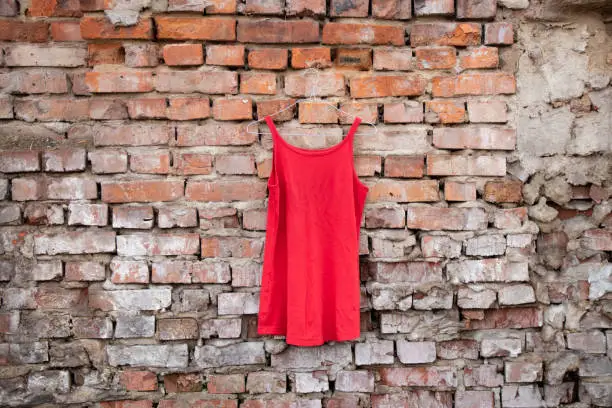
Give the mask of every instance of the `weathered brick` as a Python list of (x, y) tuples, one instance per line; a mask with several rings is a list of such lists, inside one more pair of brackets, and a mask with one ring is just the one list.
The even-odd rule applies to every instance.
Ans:
[(513, 44), (514, 40), (514, 34), (513, 27), (512, 23), (506, 22), (497, 22), (485, 24), (485, 44), (490, 45), (509, 45)]
[(55, 94), (68, 92), (68, 83), (66, 73), (60, 70), (52, 68), (30, 68), (21, 70), (15, 70), (5, 73), (0, 73), (0, 85), (6, 93), (33, 94), (50, 93)]
[(310, 19), (296, 20), (283, 20), (269, 19), (267, 20), (242, 20), (238, 23), (237, 32), (237, 39), (239, 42), (260, 43), (304, 43), (319, 42), (319, 22)]
[(104, 204), (70, 203), (68, 209), (69, 216), (68, 217), (68, 225), (104, 226), (108, 224), (108, 206)]
[(82, 41), (83, 39), (80, 32), (80, 21), (57, 21), (55, 22), (51, 22), (50, 27), (51, 38), (55, 41)]
[(162, 51), (164, 62), (170, 66), (179, 66), (200, 65), (204, 63), (204, 56), (202, 46), (199, 44), (168, 44), (163, 47)]
[(407, 228), (430, 230), (476, 230), (485, 229), (487, 225), (487, 216), (484, 210), (480, 208), (450, 208), (428, 207), (409, 207), (407, 210)]
[(217, 120), (245, 120), (252, 119), (253, 115), (252, 106), (252, 101), (247, 98), (223, 98), (213, 100), (213, 110), (212, 108), (213, 117)]
[(191, 318), (166, 318), (166, 319), (157, 319), (157, 329), (160, 340), (173, 340), (196, 339), (199, 333), (197, 321)]
[(134, 98), (126, 101), (129, 117), (133, 119), (144, 119), (165, 118), (166, 108), (166, 98)]
[(245, 12), (249, 14), (261, 14), (278, 15), (283, 14), (284, 2), (277, 0), (269, 1), (271, 0), (247, 0), (246, 3)]
[(469, 121), (475, 123), (503, 123), (507, 122), (507, 107), (505, 102), (501, 101), (468, 101), (467, 104)]
[(120, 379), (120, 383), (126, 390), (131, 391), (153, 391), (157, 390), (157, 385), (158, 381), (157, 376), (154, 372), (148, 371), (126, 370), (121, 372)]
[(374, 51), (373, 65), (375, 70), (385, 70), (394, 71), (411, 70), (414, 68), (414, 64), (411, 50), (408, 48), (376, 48)]
[(427, 175), (450, 176), (462, 175), (481, 176), (506, 176), (506, 159), (502, 156), (466, 156), (439, 154), (427, 155)]
[(331, 66), (331, 49), (328, 47), (310, 47), (308, 48), (292, 48), (291, 53), (291, 66), (294, 68), (301, 69), (310, 67), (325, 68)]
[(194, 227), (198, 225), (196, 208), (178, 207), (163, 207), (158, 209), (158, 226), (161, 228), (170, 228), (179, 227), (183, 228), (188, 227)]
[(209, 319), (202, 322), (201, 323), (200, 337), (207, 339), (212, 337), (225, 338), (236, 338), (240, 337), (242, 330), (241, 328), (242, 324), (242, 319), (238, 318), (223, 318), (221, 319)]
[(493, 203), (504, 203), (509, 202), (514, 203), (518, 203), (522, 201), (522, 189), (523, 185), (522, 181), (505, 180), (501, 181), (490, 181), (486, 183), (483, 195), (484, 200)]
[(152, 281), (158, 283), (227, 283), (231, 280), (229, 265), (222, 262), (198, 262), (176, 261), (169, 261), (167, 262), (159, 262), (153, 264)]
[(463, 69), (473, 69), (496, 68), (498, 67), (499, 61), (498, 49), (496, 47), (492, 47), (480, 46), (482, 47), (470, 48), (459, 53), (459, 66)]
[(495, 396), (494, 392), (487, 390), (482, 391), (468, 390), (463, 391), (457, 391), (455, 397), (455, 404), (456, 408), (467, 408), (477, 406), (480, 408), (495, 408)]
[(123, 46), (117, 43), (92, 43), (88, 45), (88, 66), (94, 66), (104, 64), (123, 64), (125, 60), (125, 52)]
[(168, 106), (166, 110), (166, 116), (171, 120), (184, 120), (203, 119), (210, 116), (210, 102), (208, 98), (204, 97), (172, 97), (168, 99)]
[(157, 174), (167, 174), (170, 170), (170, 154), (168, 150), (155, 150), (149, 149), (146, 151), (141, 150), (132, 152), (129, 157), (131, 171), (136, 173)]
[(99, 262), (87, 261), (80, 262), (79, 260), (74, 262), (66, 262), (65, 267), (65, 274), (64, 279), (67, 281), (99, 281), (105, 279), (105, 266)]
[(279, 48), (258, 48), (249, 50), (247, 59), (249, 67), (257, 69), (283, 70), (287, 68), (288, 64), (288, 50)]
[(323, 0), (286, 0), (286, 15), (325, 15), (326, 11), (326, 2)]
[(497, 4), (497, 0), (457, 0), (457, 18), (461, 19), (474, 18), (491, 18), (495, 16), (496, 12)]
[(336, 51), (336, 55), (334, 61), (334, 65), (340, 68), (348, 68), (356, 70), (369, 70), (372, 66), (372, 50), (356, 48), (338, 48)]
[(254, 143), (258, 135), (246, 132), (246, 125), (229, 123), (210, 122), (201, 126), (191, 125), (181, 125), (177, 126), (177, 146), (192, 146), (209, 145), (213, 146), (220, 145), (248, 145)]
[(447, 272), (452, 282), (457, 283), (484, 282), (500, 282), (529, 281), (529, 275), (526, 263), (513, 263), (497, 258), (491, 258), (480, 260), (468, 260), (452, 262), (447, 265)]
[(590, 330), (590, 331), (578, 333), (567, 333), (567, 345), (568, 349), (581, 351), (592, 354), (601, 354), (606, 353), (606, 340), (604, 334), (598, 330)]
[(384, 172), (386, 177), (419, 178), (423, 176), (424, 162), (424, 156), (406, 156), (392, 155), (390, 156), (386, 156), (384, 162)]
[(202, 40), (225, 41), (232, 41), (236, 39), (236, 21), (233, 19), (229, 19), (213, 17), (185, 17), (163, 16), (156, 16), (155, 21), (157, 32), (157, 39), (185, 40)]
[(384, 121), (387, 123), (418, 123), (423, 122), (424, 118), (423, 107), (422, 103), (414, 101), (404, 101), (406, 102), (392, 103), (384, 103)]
[(329, 103), (319, 102), (299, 102), (298, 119), (301, 123), (318, 123), (322, 124), (327, 123), (338, 123), (339, 112), (330, 108)]
[(259, 342), (251, 341), (233, 344), (219, 348), (215, 346), (208, 345), (200, 346), (196, 346), (194, 352), (194, 362), (197, 367), (204, 368), (245, 365), (258, 364), (265, 364), (266, 359), (264, 349), (264, 342)]
[(479, 356), (479, 345), (477, 340), (461, 339), (459, 340), (449, 340), (436, 343), (438, 348), (437, 355), (438, 358), (451, 360), (458, 359), (468, 359), (477, 360)]
[(49, 172), (62, 172), (81, 171), (85, 169), (86, 161), (86, 149), (75, 148), (73, 149), (68, 149), (48, 150), (44, 152), (42, 157), (43, 165), (43, 170)]
[(215, 156), (215, 170), (221, 174), (256, 174), (254, 156), (250, 154), (223, 154)]
[(112, 221), (113, 228), (145, 229), (152, 228), (154, 216), (152, 206), (119, 206), (117, 207), (113, 207), (113, 223)]
[(143, 67), (154, 67), (159, 65), (160, 61), (160, 51), (157, 43), (127, 43), (123, 45), (125, 56), (125, 65), (132, 68)]
[(155, 80), (155, 88), (158, 92), (181, 93), (185, 93), (198, 92), (208, 94), (236, 94), (238, 90), (238, 76), (236, 72), (226, 71), (158, 71)]
[(27, 273), (29, 278), (36, 281), (40, 281), (57, 280), (63, 278), (63, 268), (62, 263), (59, 259), (54, 261), (44, 262), (40, 261), (33, 265), (31, 269)]
[[(340, 22), (328, 22), (323, 26), (322, 35), (322, 43), (327, 44), (362, 44), (385, 45), (394, 45), (399, 46), (404, 45), (404, 30), (403, 26), (395, 25), (369, 24), (348, 23)], [(308, 42), (318, 42), (318, 39)]]
[(228, 237), (202, 237), (202, 249), (201, 253), (202, 257), (225, 257), (256, 258), (260, 256), (262, 251), (262, 241), (254, 238)]
[[(164, 385), (166, 392), (170, 393), (189, 392), (198, 392), (202, 391), (203, 380), (201, 375), (197, 373), (175, 373), (171, 374), (169, 373), (164, 375)], [(166, 405), (170, 407), (175, 405)], [(177, 401), (181, 403), (181, 400)]]
[(87, 72), (85, 75), (85, 81), (89, 91), (95, 93), (115, 93), (119, 92), (123, 93), (148, 92), (153, 90), (153, 76), (151, 72), (145, 71), (128, 71), (124, 72)]
[(170, 235), (162, 234), (153, 235), (145, 234), (133, 234), (129, 235), (122, 235), (117, 237), (117, 254), (121, 256), (143, 256), (166, 255), (183, 255), (196, 254), (199, 250), (199, 244), (200, 242), (198, 234), (174, 234)]
[(355, 98), (364, 98), (394, 96), (417, 96), (425, 93), (426, 81), (421, 75), (414, 74), (406, 75), (367, 75), (350, 78), (350, 88), (351, 96)]
[(11, 17), (16, 16), (19, 12), (19, 3), (15, 0), (4, 0), (0, 6), (0, 16), (7, 17)]
[(466, 95), (485, 95), (514, 94), (516, 91), (516, 83), (514, 75), (505, 73), (493, 72), (495, 73), (461, 74), (455, 77), (448, 76), (444, 77), (434, 77), (432, 80), (432, 95), (435, 97), (448, 97)]
[(344, 85), (344, 76), (340, 73), (329, 72), (331, 73), (321, 73), (318, 79), (311, 77), (305, 76), (299, 73), (293, 73), (285, 75), (285, 93), (289, 96), (297, 97), (310, 96), (314, 92), (316, 96), (341, 96), (345, 94)]
[(417, 386), (440, 387), (455, 387), (457, 383), (457, 375), (455, 367), (431, 366), (426, 366), (422, 367), (380, 368), (381, 384), (392, 386)]
[(411, 391), (403, 391), (399, 393), (373, 394), (371, 398), (372, 404), (372, 408), (385, 408), (389, 407), (400, 408), (406, 408), (421, 405), (433, 408), (453, 408), (453, 396), (451, 392), (442, 392), (426, 390), (417, 390)]
[[(31, 225), (59, 225), (64, 223), (64, 213), (61, 205), (57, 205), (37, 203), (30, 203), (25, 206), (23, 215), (25, 223)], [(15, 197), (13, 197), (14, 201)]]
[(245, 378), (243, 374), (230, 374), (226, 375), (213, 375), (208, 377), (207, 388), (208, 392), (214, 394), (227, 394), (244, 393), (246, 389), (245, 382)]
[(382, 179), (373, 184), (369, 184), (369, 193), (367, 198), (368, 202), (383, 202), (387, 201), (398, 202), (427, 202), (439, 200), (438, 182), (434, 180), (404, 181), (388, 180)]
[(393, 364), (394, 360), (393, 351), (394, 348), (393, 341), (385, 340), (370, 340), (369, 342), (363, 343), (355, 343), (355, 364), (359, 366), (364, 365)]
[(26, 151), (4, 151), (0, 152), (0, 172), (5, 173), (30, 172), (40, 171), (40, 153), (32, 150)]
[(103, 182), (101, 186), (102, 195), (102, 201), (110, 203), (145, 202), (168, 201), (173, 201), (183, 197), (184, 184), (183, 181), (161, 180), (139, 180), (136, 181)]
[(5, 19), (0, 21), (0, 41), (11, 41), (34, 42), (38, 43), (47, 41), (48, 37), (49, 24), (47, 22), (39, 21), (21, 21)]
[(592, 229), (584, 232), (584, 233), (580, 241), (582, 247), (592, 250), (601, 251), (612, 251), (612, 232), (601, 229)]
[(233, 201), (256, 200), (266, 198), (267, 186), (265, 182), (261, 181), (223, 180), (225, 181), (188, 181), (185, 193), (185, 197), (189, 200), (204, 201)]
[(124, 101), (119, 99), (94, 98), (90, 100), (89, 107), (90, 109), (89, 114), (91, 119), (101, 120), (108, 119), (124, 119), (128, 118), (128, 113)]
[[(464, 382), (467, 387), (477, 386), (494, 387), (498, 387), (502, 385), (504, 381), (502, 374), (497, 373), (497, 366), (492, 364), (479, 365), (481, 366), (464, 368)], [(519, 352), (520, 354), (520, 340), (518, 343)], [(508, 339), (514, 341), (516, 339)], [(505, 342), (505, 339), (501, 340)]]
[(271, 73), (253, 72), (243, 72), (240, 76), (240, 92), (248, 94), (261, 94), (274, 95), (277, 90), (277, 84), (276, 75)]
[(476, 187), (474, 183), (466, 183), (462, 182), (446, 181), (444, 185), (444, 193), (446, 201), (472, 201), (476, 200)]
[(414, 364), (429, 363), (436, 360), (436, 343), (429, 341), (416, 341), (396, 340), (397, 355), (399, 360), (402, 364)]
[(20, 207), (16, 204), (12, 205), (6, 205), (0, 206), (0, 225), (15, 224), (19, 224), (21, 219), (21, 212)]
[[(187, 400), (189, 401), (178, 399), (165, 399), (159, 401), (158, 408), (179, 408), (202, 407), (227, 408), (238, 408), (238, 401), (234, 399), (212, 399), (208, 398), (204, 399), (193, 399)], [(250, 400), (247, 400), (243, 405), (247, 405)]]
[(168, 11), (188, 11), (205, 12), (208, 14), (227, 14), (225, 13), (234, 14), (236, 11), (236, 1), (232, 0), (228, 1), (220, 0), (207, 1), (203, 0), (168, 0)]
[(206, 61), (207, 65), (237, 66), (243, 66), (245, 61), (245, 45), (217, 45), (211, 44), (206, 47)]
[(415, 51), (416, 62), (419, 69), (429, 70), (446, 69), (454, 68), (457, 60), (455, 48), (451, 47), (444, 47), (418, 47)]
[(118, 344), (116, 345), (110, 344), (106, 346), (106, 350), (108, 357), (108, 363), (112, 366), (119, 366), (123, 365), (153, 367), (172, 368), (177, 368), (186, 367), (188, 363), (188, 351), (187, 344), (177, 344), (173, 343), (160, 345), (156, 344), (140, 345), (124, 345)]
[(94, 180), (74, 177), (67, 177), (62, 179), (21, 178), (12, 180), (12, 197), (14, 201), (22, 201), (48, 199), (67, 200), (92, 199), (97, 198), (97, 186)]
[(155, 333), (155, 316), (142, 315), (127, 313), (121, 313), (116, 318), (115, 338), (142, 338), (153, 337)]
[[(515, 308), (489, 309), (484, 311), (484, 319), (480, 320), (466, 320), (465, 329), (473, 330), (494, 329), (509, 329), (513, 328), (520, 329), (532, 327), (542, 327), (543, 323), (543, 316), (541, 310), (535, 307), (513, 307)], [(481, 355), (485, 357), (484, 350), (484, 339), (481, 348)]]
[(109, 231), (93, 231), (77, 231), (36, 236), (34, 239), (34, 248), (35, 254), (45, 254), (49, 255), (64, 254), (87, 254), (111, 252), (115, 252), (115, 232)]
[(454, 14), (455, 10), (454, 0), (415, 0), (415, 15), (419, 16), (434, 15), (450, 15)]
[(82, 38), (87, 39), (153, 39), (153, 25), (151, 19), (144, 18), (140, 18), (136, 24), (132, 26), (115, 26), (107, 18), (103, 17), (86, 16), (80, 19), (81, 34)]
[(4, 49), (5, 55), (5, 65), (10, 66), (28, 67), (31, 66), (43, 66), (52, 67), (56, 66), (63, 67), (77, 67), (86, 65), (87, 50), (81, 46), (61, 46), (57, 45), (53, 46), (33, 44), (19, 44), (9, 46)]
[(93, 339), (110, 339), (113, 335), (113, 324), (111, 319), (107, 317), (78, 317), (74, 316), (72, 319), (72, 333), (76, 338)]
[(436, 23), (414, 23), (411, 29), (410, 42), (412, 47), (432, 45), (463, 46), (478, 45), (481, 43), (481, 28), (479, 24), (471, 23), (438, 22)]
[(183, 175), (202, 174), (208, 174), (212, 173), (213, 163), (213, 155), (206, 153), (183, 153), (174, 156), (174, 164), (176, 172)]
[(365, 370), (343, 370), (338, 372), (336, 378), (335, 389), (342, 392), (374, 392), (374, 375), (371, 371)]
[(110, 269), (112, 273), (111, 280), (114, 283), (149, 283), (149, 270), (146, 262), (140, 261), (134, 261), (117, 258), (114, 258), (110, 264)]
[(89, 307), (92, 309), (99, 309), (103, 311), (109, 311), (118, 310), (132, 312), (144, 310), (148, 310), (153, 311), (168, 308), (171, 304), (171, 288), (155, 288), (153, 289), (140, 289), (118, 290), (107, 291), (101, 290), (89, 290)]
[(503, 255), (506, 250), (506, 238), (502, 235), (494, 235), (483, 235), (477, 236), (466, 241), (465, 247), (466, 251), (466, 255), (485, 256)]
[(271, 393), (285, 393), (287, 388), (287, 378), (286, 373), (266, 371), (257, 371), (255, 372), (249, 372), (247, 376), (246, 389), (250, 394)]
[(454, 101), (434, 100), (434, 101), (425, 101), (425, 121), (429, 123), (441, 123), (445, 124), (452, 123), (463, 123), (466, 119), (465, 104), (462, 102)]

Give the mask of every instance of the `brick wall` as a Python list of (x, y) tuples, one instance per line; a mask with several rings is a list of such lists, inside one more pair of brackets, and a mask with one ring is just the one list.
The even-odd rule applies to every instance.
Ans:
[[(166, 0), (0, 0), (0, 398), (6, 406), (137, 408), (202, 408), (495, 407), (612, 406), (612, 327), (610, 159), (610, 46), (601, 17), (571, 26), (541, 24), (538, 19), (556, 19), (525, 0), (330, 0)], [(248, 121), (273, 113), (312, 90), (345, 110), (379, 126), (375, 137), (356, 134), (355, 163), (360, 178), (370, 187), (361, 231), (362, 333), (360, 340), (313, 347), (287, 347), (282, 337), (257, 336), (256, 326), (272, 147), (271, 136), (246, 133)], [(313, 137), (286, 139), (305, 148), (337, 144), (353, 118), (339, 117), (324, 105), (313, 101), (277, 116), (281, 134), (296, 127), (313, 129)], [(310, 66), (320, 70), (318, 83), (306, 72)]]

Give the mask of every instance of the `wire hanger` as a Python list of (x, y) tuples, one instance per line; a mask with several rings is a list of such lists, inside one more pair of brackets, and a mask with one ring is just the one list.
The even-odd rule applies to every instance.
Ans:
[[(317, 76), (310, 90), (310, 96), (298, 99), (293, 103), (269, 115), (271, 117), (285, 111), (298, 104), (305, 101), (312, 102), (319, 102), (324, 103), (333, 108), (340, 113), (350, 117), (356, 117), (338, 108), (335, 104), (331, 103), (324, 99), (316, 99), (315, 97), (317, 93), (319, 80), (319, 70), (313, 68), (309, 68), (305, 70), (304, 74), (313, 73)], [(265, 117), (251, 122), (246, 127), (246, 132), (252, 134), (262, 134), (271, 135), (271, 132), (259, 132), (258, 129), (252, 130), (248, 130), (251, 126), (259, 123), (265, 121)], [(360, 135), (367, 136), (378, 134), (378, 127), (373, 123), (367, 122), (362, 120), (360, 123), (369, 125), (373, 127), (375, 131), (366, 133), (360, 132)], [(287, 133), (283, 132), (283, 136), (311, 136), (313, 133)]]

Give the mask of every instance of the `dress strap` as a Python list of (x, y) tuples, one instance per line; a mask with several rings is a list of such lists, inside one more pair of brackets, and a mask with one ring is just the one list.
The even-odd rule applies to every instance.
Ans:
[(279, 144), (275, 139), (280, 137), (272, 119), (268, 114), (264, 118), (272, 134), (273, 144), (273, 156), (272, 160), (271, 171), (268, 181), (268, 187), (274, 187), (278, 186), (278, 182), (277, 167), (279, 165), (277, 157), (277, 148)]
[(346, 137), (351, 138), (353, 138), (354, 134), (356, 131), (358, 127), (361, 122), (361, 118), (358, 116), (356, 116), (348, 132)]

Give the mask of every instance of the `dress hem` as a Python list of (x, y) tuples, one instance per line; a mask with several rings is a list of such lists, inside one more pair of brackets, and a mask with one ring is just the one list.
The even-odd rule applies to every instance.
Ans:
[(318, 346), (328, 342), (337, 341), (335, 342), (358, 340), (361, 334), (337, 335), (333, 338), (323, 338), (319, 337), (315, 338), (311, 338), (293, 337), (295, 336), (288, 337), (283, 327), (272, 326), (270, 327), (258, 327), (258, 334), (263, 335), (270, 335), (285, 336), (287, 344), (302, 346)]

